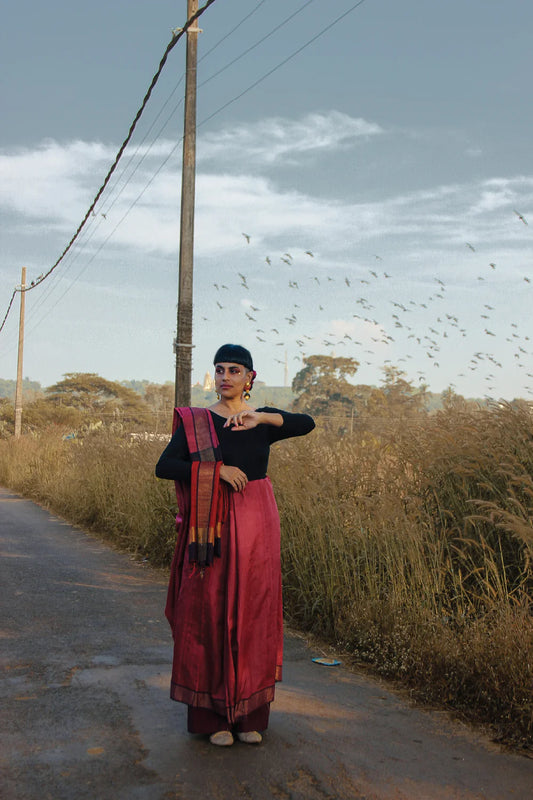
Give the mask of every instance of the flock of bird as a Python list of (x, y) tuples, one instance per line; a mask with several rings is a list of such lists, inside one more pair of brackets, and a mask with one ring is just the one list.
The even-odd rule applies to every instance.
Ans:
[[(404, 276), (395, 279), (393, 266), (383, 270), (384, 258), (376, 254), (371, 256), (372, 266), (358, 267), (348, 274), (328, 274), (313, 251), (301, 249), (296, 255), (287, 252), (264, 256), (249, 275), (237, 272), (223, 283), (214, 283), (217, 311), (222, 314), (235, 313), (235, 291), (239, 292), (244, 322), (243, 337), (250, 341), (252, 335), (259, 344), (273, 348), (275, 362), (286, 366), (286, 359), (276, 357), (277, 347), (280, 355), (290, 352), (293, 359), (302, 360), (305, 356), (323, 352), (351, 357), (359, 362), (361, 368), (396, 366), (415, 384), (426, 385), (431, 389), (443, 361), (449, 362), (451, 351), (458, 369), (453, 379), (446, 382), (454, 390), (474, 372), (482, 378), (485, 398), (501, 397), (505, 382), (501, 377), (504, 366), (519, 370), (524, 392), (533, 397), (533, 364), (530, 338), (517, 322), (501, 323), (505, 317), (483, 291), (484, 285), (498, 269), (497, 263), (487, 262), (485, 274), (478, 274), (479, 290), (475, 292), (478, 308), (472, 303), (466, 316), (451, 312), (451, 300), (456, 287), (447, 285), (440, 277), (424, 278), (422, 285), (430, 284), (430, 292), (416, 300), (404, 297), (408, 284)], [(274, 282), (278, 289), (273, 298), (268, 295), (264, 278)], [(531, 276), (524, 275), (519, 279), (525, 290), (531, 283)], [(202, 315), (202, 321), (223, 323), (223, 319), (210, 316)], [(527, 226), (528, 222), (523, 213), (513, 210), (519, 221)], [(252, 245), (252, 234), (242, 233), (246, 245)], [(475, 254), (477, 247), (465, 241), (465, 248)], [(331, 323), (333, 309), (333, 319), (343, 318), (343, 324)], [(249, 299), (256, 296), (265, 298), (263, 302)], [(414, 366), (428, 365), (415, 371)], [(347, 308), (351, 312), (347, 323)]]

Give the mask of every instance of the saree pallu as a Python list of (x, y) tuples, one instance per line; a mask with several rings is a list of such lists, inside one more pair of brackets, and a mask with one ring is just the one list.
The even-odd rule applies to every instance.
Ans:
[(196, 707), (210, 709), (227, 718), (231, 724), (273, 699), (275, 682), (281, 680), (283, 639), (279, 517), (270, 480), (266, 478), (249, 482), (243, 492), (229, 492), (229, 511), (221, 533), (221, 555), (203, 575), (187, 560), (187, 527), (184, 521), (180, 527), (171, 572), (166, 611), (174, 639), (171, 699)]

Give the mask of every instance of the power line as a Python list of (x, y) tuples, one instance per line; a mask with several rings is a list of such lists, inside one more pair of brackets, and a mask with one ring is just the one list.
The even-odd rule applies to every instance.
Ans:
[(307, 0), (305, 3), (252, 45), (221, 68), (218, 71), (207, 78), (199, 84), (199, 88), (205, 85), (223, 72), (256, 48), (284, 26), (296, 16), (302, 12), (308, 6), (315, 1), (313, 0)]
[(6, 322), (7, 318), (9, 314), (15, 298), (16, 294), (19, 290), (15, 288), (13, 291), (12, 295), (10, 300), (3, 320), (1, 325), (0, 326), (0, 333), (2, 330)]
[[(159, 139), (162, 133), (184, 100), (182, 99), (174, 107), (170, 114), (162, 125), (154, 139), (134, 168), (110, 204), (106, 205), (106, 214), (111, 210), (118, 200), (151, 150), (154, 145)], [(141, 192), (135, 199), (119, 222), (92, 256), (87, 263), (74, 279), (73, 283), (77, 281), (101, 250), (103, 246), (107, 243), (118, 227), (128, 215), (131, 210), (141, 197), (165, 164), (170, 156), (168, 156)], [(181, 84), (183, 83), (183, 75), (176, 84), (138, 145), (135, 151), (130, 157), (128, 162), (122, 172), (122, 176), (124, 176), (129, 166), (133, 161), (163, 112)], [(252, 15), (256, 13), (267, 0), (261, 0), (243, 19), (215, 43), (202, 57), (199, 61), (199, 63), (204, 60), (221, 44), (237, 31)], [(65, 295), (71, 289), (72, 283), (60, 296), (53, 305), (29, 330), (30, 332), (35, 329)], [(1, 333), (9, 314), (17, 292), (15, 288), (10, 301), (4, 319), (0, 327)], [(34, 288), (45, 280), (59, 262), (50, 270), (31, 286), (27, 289)], [(37, 307), (33, 309), (33, 313), (47, 298), (52, 290), (51, 288), (43, 297)], [(90, 237), (85, 243), (86, 246), (98, 228), (93, 228)], [(95, 200), (85, 218), (86, 221), (96, 202)], [(62, 260), (69, 250), (66, 249), (60, 260)], [(149, 91), (151, 91), (155, 85), (153, 80)], [(175, 44), (178, 40), (173, 38), (171, 43)], [(171, 150), (170, 155), (174, 154), (176, 147)], [(206, 4), (201, 13), (210, 5)], [(146, 104), (146, 97), (141, 110)], [(158, 75), (161, 71), (161, 63), (158, 72)], [(178, 142), (178, 147), (182, 140), (181, 138)], [(216, 76), (212, 75), (208, 80)], [(165, 56), (169, 51), (168, 47)], [(200, 15), (195, 15), (195, 19)], [(79, 252), (75, 257), (79, 257)], [(139, 113), (136, 120), (140, 117)], [(277, 26), (276, 30), (281, 26)]]
[[(112, 208), (119, 198), (147, 156), (178, 109), (183, 103), (183, 97), (179, 102), (175, 105), (171, 112), (140, 160), (130, 174), (111, 204), (106, 206), (106, 212)], [(182, 76), (176, 84), (167, 98), (133, 153), (120, 175), (123, 176), (149, 135), (158, 120), (177, 90), (183, 82), (185, 76)], [(232, 35), (252, 16), (253, 16), (267, 0), (260, 0), (260, 2), (236, 25), (216, 42), (198, 61), (199, 64), (203, 61), (226, 40)]]
[(222, 111), (241, 98), (257, 86), (304, 50), (365, 2), (365, 0), (360, 0), (352, 6), (321, 30), (305, 43), (247, 87), (237, 95), (225, 103), (200, 122), (197, 127), (205, 124)]
[(147, 105), (153, 90), (159, 79), (171, 51), (191, 26), (216, 0), (209, 0), (193, 15), (187, 20), (183, 28), (176, 29), (162, 57), (158, 68), (152, 79), (141, 105), (130, 126), (128, 133), (119, 150), (100, 188), (76, 231), (59, 257), (50, 269), (27, 287), (14, 290), (5, 316), (0, 327), (0, 333), (4, 326), (13, 303), (17, 291), (26, 292), (35, 288), (48, 278), (61, 262), (69, 251), (81, 232), (105, 189), (134, 133), (137, 124)]
[[(256, 48), (310, 5), (315, 0), (309, 0), (255, 43), (199, 84), (199, 88), (205, 85)], [(183, 97), (174, 107), (152, 142), (134, 168), (110, 205), (106, 206), (106, 211), (110, 210), (115, 204), (147, 156), (178, 109), (183, 103)], [(121, 175), (124, 175), (129, 164), (133, 159), (171, 99), (183, 81), (183, 76), (175, 86), (140, 143)], [(209, 55), (224, 41), (238, 29), (266, 0), (262, 0), (253, 10), (230, 31), (225, 35), (200, 59), (198, 63), (202, 61)], [(171, 154), (175, 152), (176, 147), (172, 149)], [(176, 145), (180, 146), (181, 138)], [(168, 161), (168, 157), (163, 163)]]
[[(169, 52), (186, 30), (215, 0), (210, 0), (189, 20), (186, 27), (168, 45), (157, 72), (153, 79), (142, 105), (118, 154), (103, 184), (78, 229), (56, 263), (26, 290), (34, 288), (41, 283), (52, 273), (68, 252), (84, 226), (106, 186), (131, 136), (161, 72)], [(253, 89), (312, 44), (347, 16), (363, 4), (366, 0), (359, 0), (357, 2), (295, 50), (243, 90), (198, 123), (198, 127), (202, 126)], [(129, 214), (182, 143), (183, 137), (180, 137), (118, 222), (74, 280), (79, 278), (97, 256)], [(202, 86), (215, 77), (263, 42), (315, 0), (308, 0), (303, 5), (254, 44), (203, 82)], [(109, 208), (116, 202), (144, 159), (159, 137), (178, 107), (184, 101), (180, 101), (171, 113), (139, 163), (135, 168)], [(16, 294), (19, 289), (15, 289), (0, 329), (2, 331)], [(150, 131), (180, 84), (180, 80), (149, 129)], [(210, 52), (242, 24), (243, 20), (208, 52)], [(56, 306), (71, 287), (67, 288), (51, 308)]]

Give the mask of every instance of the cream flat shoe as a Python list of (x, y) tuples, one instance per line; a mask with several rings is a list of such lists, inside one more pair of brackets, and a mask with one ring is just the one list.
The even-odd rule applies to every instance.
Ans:
[(218, 731), (210, 735), (209, 739), (212, 744), (219, 746), (230, 746), (234, 743), (234, 739), (231, 731), (225, 730), (221, 731)]
[(262, 741), (262, 735), (257, 731), (250, 731), (248, 732), (237, 732), (237, 736), (240, 741), (249, 744), (260, 744)]

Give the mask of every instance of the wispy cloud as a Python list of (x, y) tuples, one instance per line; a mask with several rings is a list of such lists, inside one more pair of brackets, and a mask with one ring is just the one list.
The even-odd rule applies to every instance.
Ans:
[[(453, 249), (464, 255), (465, 241), (479, 248), (500, 248), (506, 244), (516, 250), (526, 246), (530, 232), (513, 211), (518, 208), (526, 217), (533, 217), (533, 178), (528, 176), (502, 177), (396, 194), (371, 202), (357, 202), (345, 197), (331, 199), (280, 186), (271, 176), (257, 174), (250, 168), (256, 156), (264, 165), (300, 153), (326, 151), (359, 137), (377, 135), (380, 127), (334, 111), (327, 115), (310, 115), (299, 121), (269, 119), (256, 124), (207, 136), (203, 148), (219, 155), (225, 171), (217, 171), (212, 162), (198, 165), (195, 252), (201, 258), (242, 252), (244, 230), (252, 236), (247, 255), (293, 245), (327, 254), (330, 264), (347, 264), (374, 253), (394, 255), (397, 261), (415, 260), (423, 253), (445, 252), (450, 264)], [(34, 149), (0, 153), (0, 204), (8, 213), (13, 229), (31, 224), (41, 238), (44, 223), (61, 245), (78, 226), (116, 152), (110, 145), (77, 141), (65, 144), (49, 141)], [(167, 255), (176, 253), (178, 238), (179, 174), (177, 164), (160, 166), (175, 144), (160, 140), (153, 149), (140, 148), (134, 161), (125, 159), (90, 222), (95, 245), (111, 237), (114, 248)], [(228, 169), (228, 161), (239, 151), (240, 165), (238, 175)]]
[(255, 123), (241, 125), (202, 135), (198, 145), (198, 157), (200, 163), (217, 160), (224, 164), (229, 161), (248, 162), (257, 166), (271, 165), (275, 163), (296, 162), (301, 156), (310, 154), (319, 155), (352, 145), (358, 140), (377, 136), (384, 132), (380, 125), (358, 118), (354, 118), (342, 112), (332, 111), (326, 113), (317, 113), (309, 114), (299, 120), (293, 120), (281, 118), (268, 118)]

